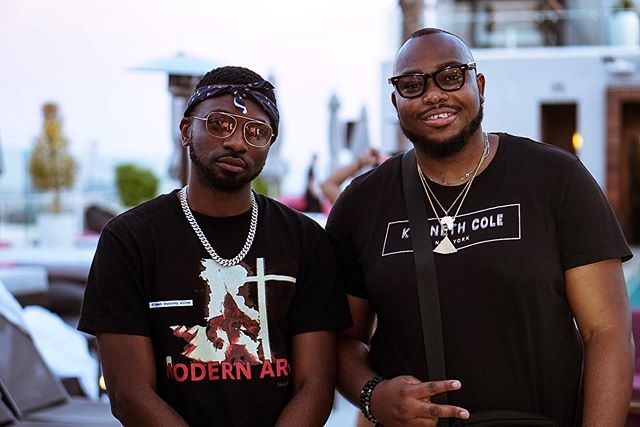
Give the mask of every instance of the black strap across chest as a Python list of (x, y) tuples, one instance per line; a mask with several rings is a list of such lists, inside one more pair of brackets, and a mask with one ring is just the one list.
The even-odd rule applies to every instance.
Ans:
[[(438, 284), (429, 229), (428, 219), (418, 175), (415, 151), (412, 149), (404, 153), (401, 167), (404, 198), (408, 215), (410, 230), (410, 238), (413, 250), (413, 256), (416, 272), (417, 288), (428, 374), (430, 381), (446, 380), (446, 375)], [(431, 400), (435, 403), (447, 404), (446, 392), (432, 396)], [(437, 426), (447, 426), (449, 422), (445, 419), (440, 419)]]

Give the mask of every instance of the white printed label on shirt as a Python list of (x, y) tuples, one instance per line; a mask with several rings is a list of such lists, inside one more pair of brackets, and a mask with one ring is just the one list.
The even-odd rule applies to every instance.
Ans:
[[(454, 246), (458, 250), (485, 243), (521, 239), (521, 211), (519, 203), (511, 204), (492, 207), (460, 215), (456, 218), (452, 229), (447, 233), (442, 229), (436, 217), (429, 218), (429, 231), (434, 249), (439, 244), (444, 236), (448, 235), (449, 239)], [(388, 222), (381, 255), (385, 256), (413, 252), (410, 237), (410, 229), (408, 220)]]
[(149, 308), (153, 309), (154, 308), (178, 307), (193, 306), (193, 300), (189, 299), (190, 300), (173, 300), (161, 301), (149, 302)]

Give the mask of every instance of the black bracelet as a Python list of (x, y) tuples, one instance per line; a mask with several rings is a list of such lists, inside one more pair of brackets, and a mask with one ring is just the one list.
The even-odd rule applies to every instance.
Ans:
[(379, 376), (375, 376), (367, 381), (361, 390), (360, 395), (359, 405), (360, 409), (367, 420), (374, 424), (378, 424), (377, 419), (372, 415), (371, 410), (371, 396), (374, 389), (378, 384), (385, 379)]

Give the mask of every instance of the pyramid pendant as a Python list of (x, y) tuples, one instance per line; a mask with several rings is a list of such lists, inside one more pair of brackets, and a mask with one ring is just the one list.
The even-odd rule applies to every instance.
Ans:
[(458, 251), (457, 250), (448, 237), (449, 236), (445, 236), (442, 240), (436, 247), (433, 251), (436, 253), (441, 254), (450, 254), (455, 253)]

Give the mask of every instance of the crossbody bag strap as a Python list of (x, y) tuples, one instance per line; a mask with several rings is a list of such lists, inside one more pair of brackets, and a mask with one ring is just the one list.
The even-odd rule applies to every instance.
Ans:
[[(432, 246), (429, 231), (428, 216), (426, 210), (418, 177), (415, 153), (413, 149), (404, 153), (402, 161), (402, 177), (404, 197), (410, 226), (410, 236), (416, 273), (418, 296), (422, 325), (423, 338), (427, 363), (429, 381), (446, 380), (446, 375), (439, 296)], [(447, 398), (445, 392), (431, 397), (433, 402), (441, 404), (447, 404)]]

